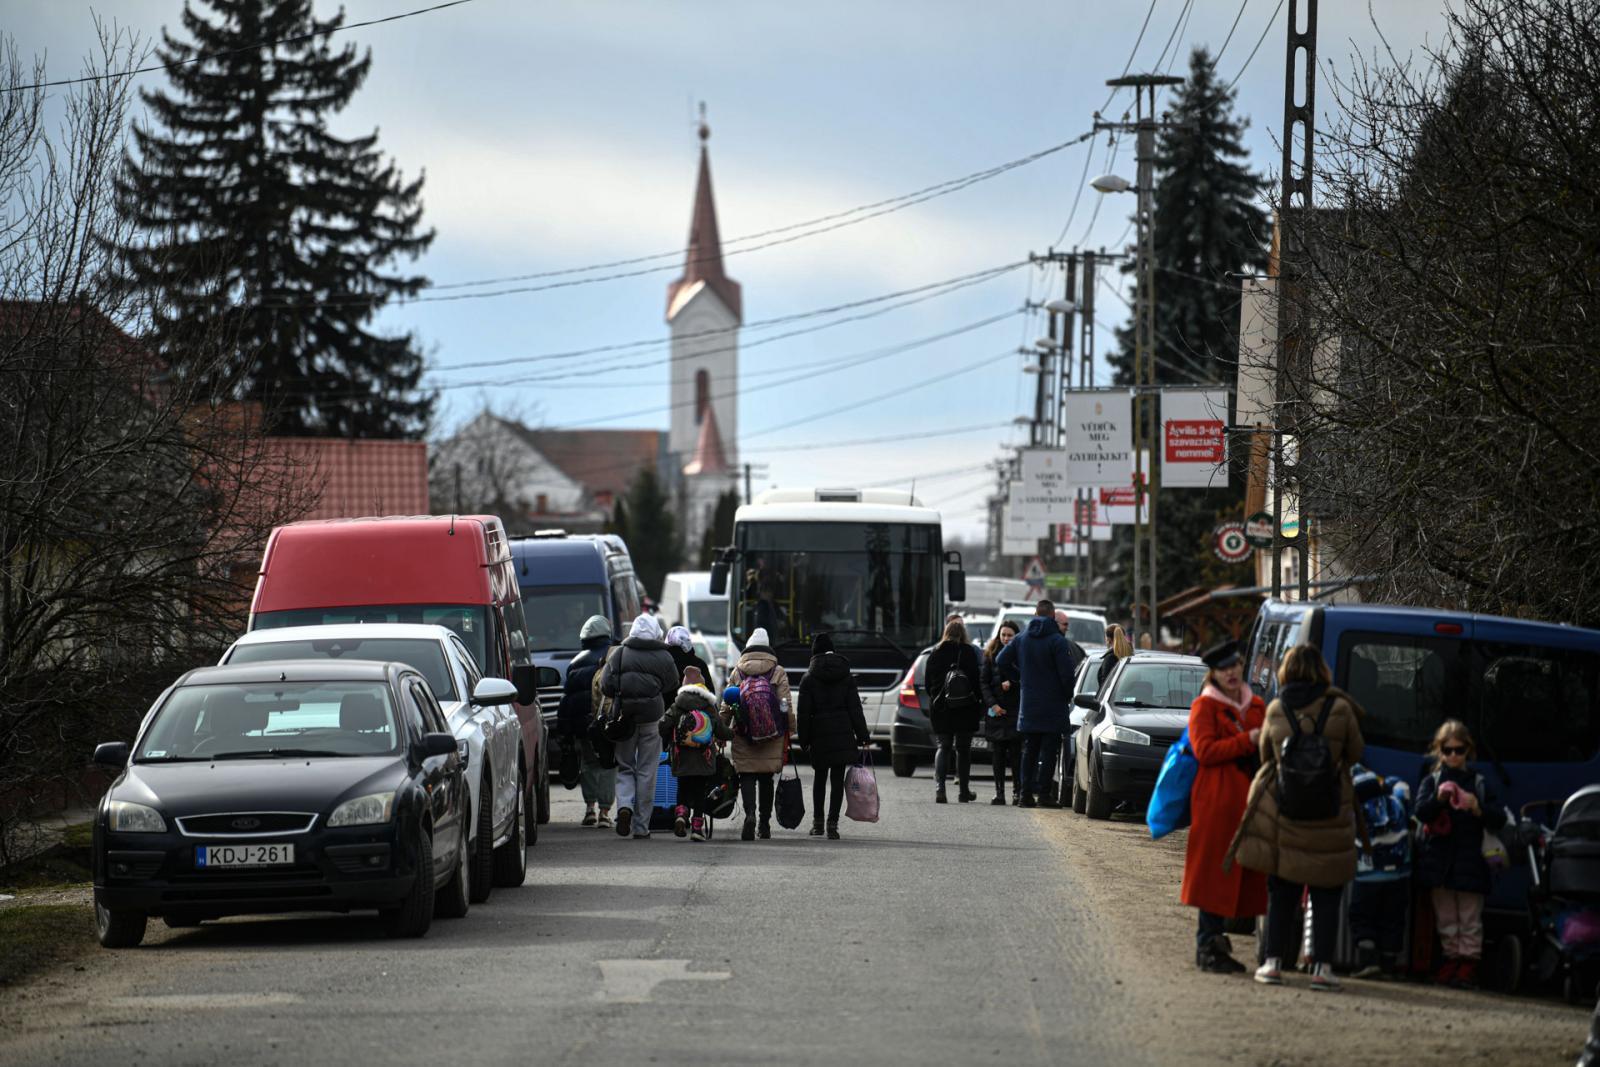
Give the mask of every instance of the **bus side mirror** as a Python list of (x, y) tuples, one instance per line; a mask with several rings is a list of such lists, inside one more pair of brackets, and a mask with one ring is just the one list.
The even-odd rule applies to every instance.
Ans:
[(951, 603), (963, 603), (966, 599), (966, 587), (961, 555), (958, 551), (947, 551), (945, 555), (945, 563), (955, 568), (947, 572), (947, 601)]
[(711, 564), (709, 583), (709, 591), (713, 596), (720, 597), (725, 596), (727, 592), (729, 566), (726, 562), (719, 560)]

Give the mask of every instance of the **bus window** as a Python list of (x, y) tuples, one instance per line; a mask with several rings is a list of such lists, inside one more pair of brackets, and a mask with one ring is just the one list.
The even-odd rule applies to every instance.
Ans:
[(1365, 740), (1371, 744), (1415, 753), (1426, 751), (1439, 724), (1447, 718), (1469, 718), (1471, 709), (1470, 694), (1464, 691), (1464, 673), (1460, 668), (1465, 649), (1463, 642), (1398, 634), (1352, 633), (1342, 639), (1339, 683), (1366, 713), (1360, 725)]
[(1475, 725), (1480, 737), (1480, 749), (1503, 762), (1583, 762), (1592, 758), (1600, 744), (1600, 658), (1591, 652), (1493, 642), (1475, 642), (1474, 680), (1481, 690), (1479, 722)]

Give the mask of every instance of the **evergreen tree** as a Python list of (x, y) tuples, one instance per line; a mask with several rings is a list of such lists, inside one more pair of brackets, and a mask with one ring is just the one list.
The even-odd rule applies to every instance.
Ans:
[[(1238, 358), (1239, 274), (1266, 270), (1269, 221), (1260, 203), (1263, 181), (1246, 166), (1242, 136), (1248, 122), (1234, 114), (1235, 93), (1216, 78), (1208, 50), (1198, 46), (1192, 53), (1187, 81), (1176, 90), (1170, 127), (1157, 135), (1154, 256), (1156, 265), (1155, 380), (1164, 385), (1213, 383), (1232, 388)], [(1212, 554), (1212, 531), (1220, 514), (1242, 519), (1243, 479), (1240, 458), (1236, 456), (1227, 486), (1162, 492), (1158, 514), (1159, 595), (1164, 596), (1216, 578), (1219, 564)], [(1133, 384), (1135, 337), (1132, 323), (1118, 332), (1119, 350), (1110, 357), (1117, 384)], [(1121, 529), (1113, 552), (1122, 581), (1121, 596), (1132, 600), (1132, 528)], [(1240, 581), (1249, 575), (1243, 564), (1226, 569)]]
[(712, 521), (705, 533), (699, 551), (698, 562), (700, 569), (709, 569), (717, 550), (732, 544), (735, 513), (740, 505), (742, 499), (737, 490), (728, 490), (719, 497), (714, 509)]
[(161, 294), (163, 311), (151, 321), (152, 335), (168, 362), (182, 374), (194, 336), (223, 326), (235, 340), (237, 395), (264, 403), (275, 432), (362, 437), (420, 436), (426, 429), (435, 398), (418, 390), (424, 363), (414, 336), (376, 334), (370, 322), (390, 297), (413, 295), (427, 284), (421, 275), (388, 272), (396, 258), (416, 259), (432, 243), (433, 231), (421, 229), (420, 177), (408, 182), (377, 149), (377, 133), (344, 140), (329, 133), (326, 120), (346, 106), (369, 72), (370, 53), (358, 56), (353, 45), (334, 52), (325, 33), (342, 24), (343, 12), (324, 21), (313, 18), (310, 0), (197, 0), (207, 11), (185, 2), (181, 20), (189, 41), (165, 33), (158, 54), (168, 66), (173, 89), (142, 92), (155, 122), (133, 126), (136, 146), (117, 191), (119, 210), (142, 231), (141, 239), (117, 248), (124, 288)]
[(678, 568), (682, 553), (682, 541), (670, 496), (665, 490), (654, 466), (642, 467), (624, 497), (616, 503), (606, 531), (620, 535), (627, 545), (637, 575), (650, 596), (659, 598), (666, 574)]

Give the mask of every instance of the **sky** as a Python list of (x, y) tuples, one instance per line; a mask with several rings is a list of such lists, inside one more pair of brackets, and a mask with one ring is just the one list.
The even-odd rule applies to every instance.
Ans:
[[(1253, 170), (1275, 176), (1283, 107), (1286, 4), (1265, 0), (951, 0), (474, 0), (461, 5), (335, 36), (372, 51), (369, 81), (330, 126), (345, 137), (374, 130), (405, 174), (423, 173), (425, 218), (438, 237), (418, 266), (437, 286), (562, 270), (682, 249), (688, 232), (698, 152), (696, 104), (706, 102), (717, 209), (724, 242), (908, 193), (1038, 152), (1085, 134), (1123, 69), (1186, 72), (1192, 47), (1223, 48), (1216, 70), (1236, 86)], [(755, 485), (913, 485), (957, 537), (982, 538), (984, 499), (995, 479), (983, 466), (1026, 438), (1011, 420), (1031, 412), (1033, 383), (1017, 350), (1045, 333), (1041, 316), (1022, 312), (1024, 301), (1060, 294), (1061, 275), (1024, 266), (941, 296), (863, 318), (883, 304), (766, 327), (754, 324), (889, 294), (1025, 260), (1050, 248), (1117, 248), (1127, 241), (1130, 196), (1102, 197), (1082, 182), (1110, 170), (1133, 178), (1131, 143), (1111, 147), (1105, 134), (959, 191), (833, 231), (727, 256), (727, 272), (743, 285), (739, 458), (765, 466)], [(486, 406), (536, 425), (666, 428), (668, 415), (665, 293), (682, 260), (677, 254), (635, 266), (516, 283), (431, 290), (435, 298), (385, 310), (380, 326), (417, 334), (442, 399), (434, 434), (446, 433)], [(45, 55), (52, 78), (76, 75), (94, 40), (94, 14), (152, 39), (177, 22), (183, 0), (0, 0), (0, 26), (23, 56)], [(1320, 4), (1318, 108), (1334, 104), (1328, 80), (1351, 66), (1352, 56), (1417, 56), (1444, 31), (1443, 0)], [(1128, 309), (1103, 289), (1097, 309), (1098, 352), (1108, 352)], [(347, 0), (349, 22), (425, 8), (432, 0)], [(582, 357), (529, 359), (638, 341), (640, 346)], [(1132, 103), (1124, 90), (1104, 113), (1117, 119)], [(851, 441), (961, 430), (872, 445)], [(541, 291), (474, 295), (579, 280)], [(880, 350), (949, 334), (890, 355)], [(846, 319), (790, 338), (774, 335)], [(141, 76), (142, 87), (161, 86), (160, 73)], [(596, 276), (663, 268), (601, 282)], [(516, 360), (490, 370), (461, 365)], [(322, 17), (339, 7), (317, 0)]]

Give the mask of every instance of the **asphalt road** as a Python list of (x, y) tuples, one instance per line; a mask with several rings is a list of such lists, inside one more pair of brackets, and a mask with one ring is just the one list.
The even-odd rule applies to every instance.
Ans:
[(537, 1063), (542, 1064), (975, 1063), (1143, 1062), (1133, 1011), (1106, 976), (1113, 951), (1060, 851), (1046, 840), (1051, 813), (978, 803), (935, 806), (929, 777), (899, 780), (880, 776), (884, 819), (874, 826), (844, 822), (839, 843), (778, 829), (770, 842), (740, 843), (735, 822), (721, 823), (716, 839), (702, 845), (664, 835), (638, 842), (578, 826), (578, 794), (556, 790), (554, 821), (542, 829), (526, 886), (500, 890), (463, 920), (437, 921), (423, 941), (387, 941), (374, 918), (332, 916), (236, 919), (176, 933), (155, 922), (143, 948), (95, 957), (88, 968), (36, 985), (3, 1013), (0, 1062), (95, 1064)]

